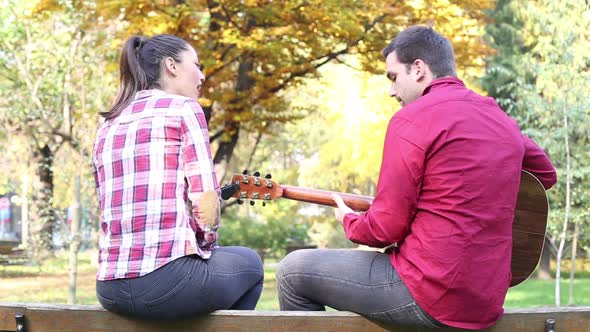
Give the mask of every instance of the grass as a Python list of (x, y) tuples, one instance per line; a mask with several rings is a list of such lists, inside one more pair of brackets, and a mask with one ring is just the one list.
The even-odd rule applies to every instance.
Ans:
[(267, 258), (265, 261), (264, 274), (264, 278), (263, 291), (260, 298), (258, 302), (255, 310), (279, 310), (278, 298), (278, 294), (276, 286), (275, 272), (276, 268), (276, 261), (269, 261)]
[[(510, 289), (507, 295), (504, 307), (508, 308), (513, 307), (519, 308), (543, 306), (555, 306), (555, 280), (548, 280), (530, 279)], [(574, 279), (573, 305), (580, 306), (590, 306), (590, 278)], [(561, 305), (568, 305), (569, 280), (565, 281), (560, 281)]]
[[(37, 266), (29, 265), (0, 266), (0, 302), (30, 302), (67, 303), (69, 279), (69, 265), (67, 252), (60, 252), (55, 258), (49, 259)], [(507, 295), (505, 303), (506, 308), (516, 307), (520, 308), (544, 306), (553, 306), (555, 302), (554, 297), (555, 281), (531, 278), (517, 286), (510, 289)], [(95, 279), (96, 267), (91, 264), (91, 252), (83, 252), (79, 254), (77, 289), (77, 304), (98, 304), (95, 294)], [(255, 310), (279, 310), (275, 277), (276, 260), (265, 259), (265, 278), (263, 292)], [(574, 285), (574, 298), (573, 305), (580, 306), (590, 306), (590, 272), (587, 268), (590, 264), (578, 264), (585, 269), (577, 273)], [(561, 304), (567, 306), (569, 281), (564, 279), (561, 283)], [(566, 268), (562, 273), (562, 278), (569, 278), (569, 273)]]
[[(20, 265), (0, 266), (0, 302), (36, 302), (59, 303), (67, 303), (69, 282), (69, 264), (67, 252), (61, 252), (54, 258), (47, 259), (40, 265)], [(77, 284), (77, 304), (98, 304), (95, 293), (95, 281), (96, 267), (92, 266), (89, 252), (79, 253)]]
[[(60, 252), (53, 258), (46, 260), (40, 265), (20, 265), (0, 266), (0, 302), (34, 302), (57, 303), (67, 303), (69, 279), (69, 257), (67, 252)], [(77, 284), (77, 304), (98, 304), (95, 293), (95, 281), (96, 267), (91, 264), (91, 252), (83, 252), (79, 254)], [(265, 279), (262, 295), (255, 310), (279, 310), (275, 278), (275, 271), (276, 261), (269, 260), (265, 266)]]

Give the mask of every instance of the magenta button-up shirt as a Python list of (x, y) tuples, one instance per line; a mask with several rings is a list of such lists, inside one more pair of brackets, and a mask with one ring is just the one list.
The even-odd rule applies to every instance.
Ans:
[(347, 237), (355, 242), (375, 247), (385, 247), (397, 242), (398, 248), (391, 252), (390, 260), (418, 304), (433, 317), (442, 323), (459, 328), (480, 329), (493, 325), (502, 315), (504, 302), (511, 278), (510, 265), (511, 261), (512, 225), (522, 169), (530, 171), (549, 189), (556, 181), (556, 172), (546, 154), (530, 139), (522, 134), (516, 122), (503, 112), (492, 98), (481, 96), (466, 88), (460, 79), (447, 77), (435, 80), (425, 89), (423, 96), (407, 105), (393, 116), (387, 129), (382, 162), (375, 200), (369, 210), (360, 215), (346, 214), (343, 224)]

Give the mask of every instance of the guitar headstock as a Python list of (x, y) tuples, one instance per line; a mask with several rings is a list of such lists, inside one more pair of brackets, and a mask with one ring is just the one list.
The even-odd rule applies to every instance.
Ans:
[(260, 173), (256, 172), (252, 175), (247, 174), (247, 172), (243, 172), (246, 174), (233, 174), (230, 185), (226, 186), (226, 196), (231, 197), (237, 198), (238, 202), (245, 200), (251, 200), (250, 204), (254, 205), (254, 200), (262, 200), (263, 204), (268, 201), (282, 197), (283, 189), (279, 184), (271, 180), (270, 174), (268, 174), (264, 177), (260, 177)]

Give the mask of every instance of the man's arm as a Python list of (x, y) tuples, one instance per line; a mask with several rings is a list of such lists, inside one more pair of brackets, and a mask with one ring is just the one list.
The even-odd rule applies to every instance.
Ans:
[(552, 187), (557, 181), (557, 176), (556, 171), (551, 161), (543, 150), (531, 139), (523, 134), (523, 138), (525, 146), (525, 154), (522, 166), (523, 169), (530, 172), (538, 178), (546, 190)]
[(413, 136), (414, 125), (405, 120), (395, 117), (390, 121), (387, 131), (384, 147), (383, 158), (375, 198), (369, 210), (362, 214), (351, 213), (343, 208), (339, 208), (342, 215), (342, 222), (347, 238), (354, 242), (374, 247), (385, 247), (401, 241), (408, 233), (416, 208), (421, 183), (423, 175), (424, 159), (424, 150), (407, 138)]

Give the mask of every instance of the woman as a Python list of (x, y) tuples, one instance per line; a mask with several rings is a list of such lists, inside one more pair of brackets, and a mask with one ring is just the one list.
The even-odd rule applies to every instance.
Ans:
[(123, 47), (120, 64), (120, 89), (113, 107), (102, 115), (106, 120), (98, 131), (93, 154), (94, 171), (101, 212), (99, 265), (96, 287), (98, 299), (105, 309), (119, 313), (154, 319), (172, 319), (210, 312), (219, 309), (253, 310), (261, 294), (263, 279), (262, 261), (253, 250), (242, 247), (218, 247), (217, 242), (217, 230), (219, 226), (219, 187), (212, 163), (207, 125), (203, 111), (197, 102), (205, 76), (202, 72), (197, 53), (186, 41), (172, 35), (158, 35), (151, 38), (136, 36), (130, 37)]

